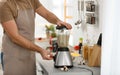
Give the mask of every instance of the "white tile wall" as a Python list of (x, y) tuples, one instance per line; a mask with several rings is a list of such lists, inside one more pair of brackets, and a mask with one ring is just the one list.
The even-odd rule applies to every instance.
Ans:
[[(2, 40), (3, 31), (1, 25), (0, 23), (0, 25), (0, 50), (1, 52), (1, 48)], [(3, 74), (1, 63), (0, 66), (0, 75), (4, 75)]]
[[(84, 43), (87, 43), (89, 45), (93, 45), (97, 43), (100, 33), (100, 31), (98, 27), (90, 25), (87, 26), (87, 30), (88, 31), (84, 32), (84, 40), (85, 38)], [(88, 41), (89, 39), (89, 43)]]
[(0, 75), (4, 75), (3, 74), (2, 68), (0, 63)]
[(3, 34), (3, 30), (1, 26), (1, 23), (0, 25), (0, 50), (1, 50), (2, 38)]

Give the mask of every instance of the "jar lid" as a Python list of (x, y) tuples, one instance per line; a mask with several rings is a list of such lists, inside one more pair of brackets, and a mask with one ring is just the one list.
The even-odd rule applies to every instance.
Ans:
[(69, 29), (67, 27), (62, 25), (63, 26), (58, 26), (57, 24), (56, 29), (60, 30), (67, 29)]

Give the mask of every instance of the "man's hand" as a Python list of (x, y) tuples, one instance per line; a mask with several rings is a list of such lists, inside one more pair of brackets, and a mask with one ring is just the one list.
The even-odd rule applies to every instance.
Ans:
[(62, 21), (58, 21), (57, 24), (57, 25), (61, 26), (62, 25), (66, 26), (68, 29), (72, 29), (72, 26), (68, 23)]
[(52, 60), (53, 59), (53, 55), (48, 51), (46, 50), (42, 50), (41, 53), (42, 58), (46, 60)]

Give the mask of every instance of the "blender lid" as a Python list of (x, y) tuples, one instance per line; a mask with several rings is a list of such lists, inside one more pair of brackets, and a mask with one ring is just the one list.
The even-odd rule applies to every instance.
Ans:
[(69, 29), (67, 27), (62, 25), (63, 26), (58, 26), (57, 24), (56, 29), (60, 30), (67, 29)]

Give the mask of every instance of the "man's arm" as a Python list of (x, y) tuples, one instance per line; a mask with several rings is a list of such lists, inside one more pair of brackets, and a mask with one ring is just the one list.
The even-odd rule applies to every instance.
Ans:
[(51, 12), (46, 9), (42, 4), (40, 7), (36, 9), (36, 11), (38, 14), (44, 18), (49, 22), (60, 26), (63, 25), (67, 27), (69, 29), (73, 28), (72, 27), (71, 25), (67, 23), (62, 21), (55, 15)]
[(10, 21), (3, 23), (2, 24), (3, 27), (5, 31), (12, 41), (13, 42), (23, 47), (33, 51), (37, 51), (38, 52), (42, 55), (43, 59), (48, 59), (48, 60), (52, 58), (48, 57), (49, 53), (45, 50), (44, 50), (40, 47), (31, 42), (19, 34), (17, 26), (14, 20), (10, 20)]
[(36, 12), (43, 17), (48, 21), (51, 23), (56, 24), (57, 24), (58, 21), (60, 21), (52, 12), (48, 11), (45, 7), (41, 5), (37, 10), (36, 8)]

